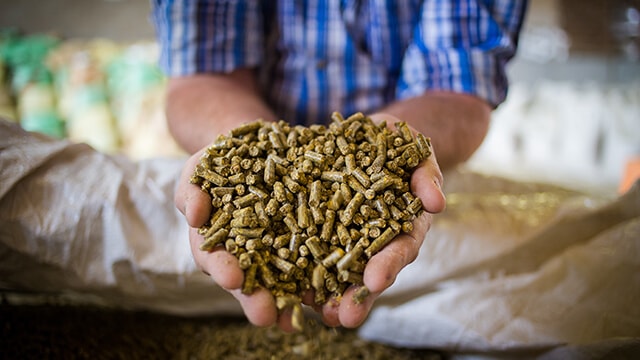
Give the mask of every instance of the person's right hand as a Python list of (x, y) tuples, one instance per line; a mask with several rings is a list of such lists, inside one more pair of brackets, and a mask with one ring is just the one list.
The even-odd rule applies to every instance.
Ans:
[(289, 332), (293, 331), (290, 311), (286, 310), (279, 314), (275, 304), (275, 300), (270, 291), (262, 287), (257, 287), (252, 294), (246, 295), (241, 292), (244, 276), (236, 257), (225, 250), (224, 246), (219, 246), (210, 252), (204, 251), (199, 248), (205, 238), (196, 231), (211, 217), (212, 206), (210, 196), (201, 190), (199, 186), (190, 183), (190, 178), (206, 147), (194, 154), (186, 161), (178, 182), (175, 193), (175, 205), (185, 217), (189, 227), (189, 237), (192, 254), (197, 266), (206, 274), (210, 276), (214, 282), (234, 296), (239, 302), (247, 319), (253, 324), (259, 326), (270, 326), (276, 324), (284, 330)]

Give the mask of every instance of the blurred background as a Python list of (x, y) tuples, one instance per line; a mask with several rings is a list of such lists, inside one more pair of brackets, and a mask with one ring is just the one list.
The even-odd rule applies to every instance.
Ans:
[[(530, 2), (517, 56), (508, 69), (512, 84), (507, 101), (496, 110), (490, 132), (484, 144), (467, 165), (472, 170), (519, 179), (547, 182), (578, 189), (602, 192), (620, 192), (629, 163), (640, 154), (640, 0), (536, 0)], [(19, 2), (2, 0), (0, 4), (0, 52), (4, 70), (0, 98), (0, 115), (20, 122), (25, 128), (89, 143), (104, 152), (122, 153), (135, 159), (157, 156), (178, 156), (183, 155), (166, 132), (162, 111), (164, 78), (155, 66), (157, 54), (153, 28), (149, 20), (150, 3), (146, 0), (24, 0)]]

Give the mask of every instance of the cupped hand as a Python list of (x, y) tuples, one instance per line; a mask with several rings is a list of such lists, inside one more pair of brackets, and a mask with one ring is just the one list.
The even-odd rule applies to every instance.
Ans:
[[(366, 319), (375, 301), (383, 291), (393, 284), (399, 272), (406, 266), (415, 260), (424, 239), (431, 225), (432, 215), (445, 209), (445, 198), (441, 190), (442, 182), (442, 175), (434, 153), (414, 170), (411, 179), (411, 191), (421, 199), (425, 210), (414, 222), (414, 229), (409, 233), (401, 233), (380, 251), (370, 259), (364, 271), (363, 281), (371, 293), (359, 305), (352, 299), (358, 286), (352, 286), (339, 298), (330, 298), (322, 307), (312, 304), (313, 297), (311, 293), (303, 297), (303, 302), (321, 313), (323, 321), (330, 326), (358, 327)], [(248, 320), (253, 324), (259, 326), (270, 326), (276, 324), (285, 331), (293, 331), (290, 311), (278, 312), (274, 298), (268, 289), (257, 287), (250, 296), (241, 292), (244, 276), (236, 257), (226, 251), (223, 247), (219, 247), (210, 252), (203, 251), (199, 248), (204, 239), (196, 230), (210, 218), (212, 207), (210, 197), (196, 185), (190, 183), (191, 176), (206, 147), (193, 155), (185, 162), (175, 193), (175, 204), (185, 217), (190, 227), (189, 240), (194, 259), (198, 267), (212, 278), (214, 282), (234, 296), (240, 304)], [(394, 123), (386, 119), (390, 125)]]
[(243, 294), (241, 291), (244, 275), (235, 256), (229, 253), (222, 247), (218, 247), (210, 252), (200, 250), (200, 245), (204, 240), (203, 236), (199, 234), (197, 229), (209, 219), (212, 209), (211, 198), (196, 185), (190, 183), (190, 178), (206, 147), (193, 155), (185, 163), (176, 188), (174, 201), (176, 206), (185, 217), (190, 228), (189, 233), (189, 238), (192, 254), (197, 266), (206, 274), (210, 276), (214, 282), (234, 296), (240, 304), (247, 319), (253, 324), (259, 326), (269, 326), (277, 324), (284, 330), (288, 332), (294, 331), (291, 325), (291, 315), (289, 311), (278, 312), (274, 298), (268, 290), (263, 288), (258, 288), (250, 295)]
[[(353, 299), (354, 294), (358, 287), (353, 285), (345, 292), (341, 299), (330, 299), (321, 309), (324, 322), (331, 326), (341, 326), (353, 328), (362, 324), (367, 317), (375, 301), (381, 293), (393, 284), (400, 271), (417, 258), (419, 251), (432, 222), (432, 214), (438, 213), (444, 210), (446, 202), (442, 189), (443, 177), (434, 152), (430, 156), (421, 162), (411, 176), (410, 185), (412, 192), (421, 199), (425, 211), (413, 221), (414, 229), (409, 233), (402, 233), (397, 236), (378, 253), (371, 258), (365, 268), (363, 280), (370, 292), (363, 302), (358, 305)], [(379, 114), (370, 117), (375, 121), (386, 120), (388, 125), (391, 126), (400, 120), (392, 116)]]

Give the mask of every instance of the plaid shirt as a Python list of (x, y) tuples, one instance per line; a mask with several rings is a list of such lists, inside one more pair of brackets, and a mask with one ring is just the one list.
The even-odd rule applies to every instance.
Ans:
[(227, 73), (239, 68), (249, 67), (258, 69), (265, 98), (281, 119), (302, 124), (325, 123), (333, 110), (348, 114), (358, 111), (372, 112), (395, 100), (417, 96), (429, 90), (441, 90), (475, 95), (495, 107), (506, 98), (507, 82), (504, 70), (506, 62), (513, 57), (526, 6), (526, 0), (480, 0), (452, 1), (430, 0), (311, 0), (297, 1), (221, 0), (217, 1), (173, 0), (154, 0), (153, 19), (161, 48), (160, 65), (169, 77), (206, 72)]

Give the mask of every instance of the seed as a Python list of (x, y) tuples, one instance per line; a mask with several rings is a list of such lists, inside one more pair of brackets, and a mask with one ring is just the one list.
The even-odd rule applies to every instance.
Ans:
[(255, 238), (251, 239), (247, 239), (244, 248), (249, 251), (254, 250), (259, 250), (264, 248), (263, 244), (261, 240), (262, 239)]
[(412, 132), (409, 128), (406, 122), (402, 121), (395, 124), (395, 125), (397, 129), (405, 143), (412, 143), (414, 140), (412, 133)]
[(219, 244), (225, 241), (227, 236), (229, 232), (227, 229), (221, 228), (210, 236), (205, 238), (205, 242), (200, 245), (200, 250), (207, 251), (211, 251)]
[(394, 184), (395, 178), (396, 177), (386, 176), (372, 184), (370, 189), (376, 192), (377, 193), (381, 191)]
[(338, 148), (342, 155), (346, 155), (352, 153), (352, 149), (347, 141), (344, 136), (338, 136), (336, 140), (336, 143)]
[(199, 176), (212, 183), (218, 186), (224, 186), (227, 184), (228, 180), (227, 178), (222, 176), (211, 170), (203, 168), (202, 166), (198, 166), (197, 168), (196, 166), (196, 171), (195, 176)]
[(375, 193), (376, 192), (371, 189), (366, 189), (354, 176), (350, 175), (348, 175), (346, 180), (350, 188), (357, 192), (364, 193), (370, 191), (374, 194), (371, 196), (375, 197)]
[(325, 279), (325, 287), (327, 291), (332, 292), (332, 293), (337, 291), (339, 287), (339, 284), (337, 280), (337, 276), (333, 273), (331, 272), (327, 272)]
[(332, 267), (334, 265), (343, 257), (345, 253), (343, 249), (338, 247), (334, 250), (321, 261), (321, 264), (326, 268)]
[(236, 206), (236, 208), (241, 208), (249, 206), (254, 206), (252, 205), (260, 199), (260, 197), (254, 193), (250, 193), (241, 197), (240, 197), (233, 201), (234, 206)]
[(363, 248), (357, 245), (356, 246), (339, 259), (336, 264), (337, 270), (345, 270), (349, 269), (356, 259), (360, 258), (363, 252)]
[(292, 234), (296, 234), (301, 232), (301, 230), (298, 226), (297, 221), (291, 212), (290, 212), (285, 215), (285, 216), (283, 220), (285, 224), (288, 228), (289, 230)]
[(317, 207), (320, 203), (322, 194), (321, 187), (322, 189), (322, 184), (320, 180), (315, 180), (317, 181), (312, 182), (310, 189), (309, 202), (309, 206), (313, 207)]
[(296, 233), (292, 233), (291, 238), (289, 244), (289, 249), (291, 253), (290, 257), (292, 257), (294, 261), (298, 256), (299, 247), (303, 244), (304, 238), (303, 240), (303, 235)]
[(325, 171), (321, 173), (321, 180), (335, 182), (343, 182), (346, 174), (344, 172), (336, 171)]
[(245, 236), (248, 238), (260, 238), (265, 229), (263, 228), (233, 228), (232, 230), (236, 235), (240, 235)]
[(266, 212), (264, 204), (260, 201), (257, 201), (254, 205), (254, 209), (255, 213), (257, 216), (257, 220), (260, 227), (268, 227), (270, 223), (269, 218)]
[(232, 254), (236, 254), (238, 251), (238, 246), (234, 240), (232, 239), (227, 239), (225, 243), (225, 247), (226, 251)]
[(260, 276), (264, 284), (268, 288), (273, 288), (277, 283), (273, 273), (266, 263), (262, 256), (258, 252), (254, 252), (254, 259), (258, 266), (258, 270), (260, 271)]
[(362, 304), (366, 298), (367, 297), (368, 297), (370, 293), (368, 288), (364, 285), (360, 287), (354, 292), (353, 299), (353, 300), (355, 304)]
[(304, 257), (299, 257), (296, 261), (296, 266), (301, 269), (305, 269), (308, 266), (309, 262), (308, 258)]
[(340, 191), (342, 194), (344, 199), (344, 203), (348, 203), (350, 202), (352, 198), (352, 194), (351, 189), (348, 185), (344, 183), (340, 183)]
[(217, 214), (215, 222), (210, 227), (205, 235), (205, 239), (206, 238), (212, 234), (226, 226), (231, 221), (232, 217), (229, 213), (223, 210), (219, 210), (218, 214)]
[(346, 270), (342, 270), (338, 272), (337, 280), (342, 283), (349, 282), (347, 283), (362, 285), (363, 283), (363, 275), (361, 274)]
[(384, 232), (373, 241), (364, 251), (365, 255), (370, 258), (374, 255), (393, 239), (397, 233), (397, 232), (390, 228), (387, 228)]
[(266, 212), (268, 216), (275, 216), (278, 210), (278, 202), (275, 198), (271, 198), (265, 207), (265, 212)]
[(290, 257), (291, 253), (291, 252), (288, 247), (281, 247), (277, 249), (277, 253), (278, 257), (283, 259), (287, 259)]
[(260, 188), (255, 186), (248, 186), (248, 188), (249, 192), (256, 195), (262, 200), (267, 199), (269, 196), (269, 194)]
[(356, 212), (362, 204), (365, 199), (363, 193), (357, 192), (351, 200), (347, 205), (345, 209), (340, 218), (340, 221), (346, 226), (350, 225)]
[(246, 178), (244, 173), (240, 172), (230, 176), (227, 178), (226, 178), (230, 184), (235, 185), (243, 184), (246, 182)]
[(321, 233), (320, 238), (324, 241), (329, 241), (333, 233), (333, 229), (335, 220), (335, 216), (336, 214), (334, 210), (328, 209), (326, 212), (325, 217), (325, 221), (323, 224)]
[(240, 268), (244, 270), (248, 269), (252, 264), (250, 253), (246, 252), (241, 254), (240, 255), (238, 259)]
[(430, 139), (425, 137), (423, 134), (419, 133), (416, 136), (416, 143), (422, 159), (424, 159), (428, 158), (431, 154), (431, 148)]
[(351, 173), (353, 176), (355, 178), (366, 188), (370, 186), (371, 185), (371, 181), (368, 175), (360, 168), (355, 168)]
[[(211, 196), (212, 214), (208, 222), (197, 231), (205, 238), (200, 248), (209, 252), (223, 243), (226, 250), (236, 256), (245, 276), (242, 292), (250, 295), (259, 286), (269, 289), (276, 298), (280, 310), (291, 307), (293, 328), (303, 328), (301, 298), (303, 291), (314, 288), (316, 304), (324, 304), (329, 296), (340, 297), (348, 286), (362, 283), (362, 275), (368, 259), (379, 251), (399, 233), (413, 231), (413, 220), (423, 211), (421, 201), (410, 192), (409, 182), (412, 169), (431, 154), (429, 139), (420, 134), (414, 136), (406, 123), (397, 123), (394, 130), (387, 128), (385, 122), (375, 124), (360, 112), (345, 119), (338, 113), (333, 113), (331, 125), (292, 126), (283, 121), (266, 123), (260, 120), (243, 125), (231, 131), (229, 136), (221, 136), (205, 151), (190, 180)], [(357, 290), (356, 302), (363, 302), (369, 292), (366, 286)]]
[(275, 198), (279, 203), (283, 203), (287, 201), (286, 196), (284, 184), (278, 181), (273, 184), (274, 199)]
[(315, 259), (318, 260), (322, 259), (326, 254), (326, 253), (320, 244), (320, 239), (316, 236), (312, 236), (305, 241), (305, 243), (307, 247)]
[(327, 203), (327, 206), (329, 210), (335, 211), (339, 209), (344, 202), (344, 196), (342, 190), (341, 192), (338, 186), (338, 190), (335, 191), (331, 198)]
[(355, 156), (352, 154), (348, 154), (343, 158), (345, 159), (346, 171), (349, 175), (350, 174), (355, 170), (357, 169), (357, 165), (356, 163)]
[(265, 160), (264, 178), (264, 182), (269, 185), (273, 185), (276, 180), (275, 170), (276, 166), (276, 164), (273, 159), (272, 157), (268, 157), (266, 161)]
[(300, 192), (298, 195), (297, 213), (298, 221), (298, 227), (305, 229), (309, 227), (313, 221), (309, 208), (307, 205), (306, 193)]
[(290, 243), (291, 233), (284, 233), (286, 234), (277, 235), (279, 236), (275, 237), (273, 246), (276, 250), (282, 247), (286, 246)]
[(288, 275), (292, 275), (294, 270), (296, 269), (296, 266), (288, 261), (279, 257), (273, 256), (269, 258), (272, 265), (273, 265), (284, 273)]
[(406, 221), (402, 223), (402, 231), (406, 233), (410, 233), (414, 228), (413, 223), (409, 221)]
[(311, 286), (317, 291), (315, 292), (320, 292), (324, 290), (324, 279), (327, 273), (327, 268), (326, 268), (321, 264), (317, 264), (313, 269), (313, 275), (311, 278)]
[[(319, 207), (311, 207), (311, 212), (314, 224), (319, 225), (324, 223), (325, 219), (323, 212), (323, 209)], [(308, 232), (312, 229), (317, 229), (315, 228), (317, 227), (313, 226), (309, 228)]]
[(284, 185), (293, 193), (297, 193), (300, 189), (300, 184), (295, 181), (289, 176), (284, 175), (283, 178)]
[(241, 292), (248, 295), (251, 294), (256, 286), (256, 275), (258, 267), (258, 264), (253, 263), (245, 270), (244, 275), (244, 279), (242, 287)]
[(324, 165), (325, 157), (323, 154), (313, 151), (306, 151), (304, 154), (304, 158), (309, 160), (315, 163), (320, 166)]
[(423, 205), (420, 198), (416, 197), (407, 205), (406, 210), (408, 212), (413, 215), (416, 215), (419, 211), (423, 209)]

